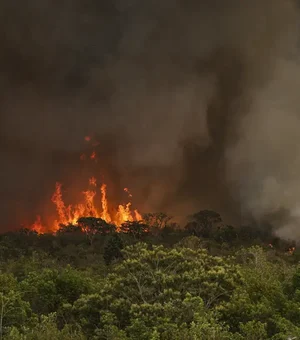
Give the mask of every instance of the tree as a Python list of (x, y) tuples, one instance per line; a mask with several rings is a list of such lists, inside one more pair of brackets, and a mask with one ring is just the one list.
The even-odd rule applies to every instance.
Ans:
[(177, 227), (176, 223), (169, 222), (172, 220), (172, 217), (162, 212), (157, 212), (159, 213), (148, 213), (143, 215), (143, 220), (146, 225), (148, 225), (150, 231), (152, 235), (156, 236), (154, 237), (160, 236), (163, 238), (168, 237), (172, 230), (174, 231)]
[(128, 221), (124, 223), (123, 223), (121, 227), (122, 232), (127, 234), (131, 236), (136, 240), (140, 240), (143, 235), (149, 232), (149, 227), (142, 221)]
[[(242, 249), (238, 254), (238, 258), (243, 264), (241, 268), (241, 273), (244, 280), (244, 284), (236, 289), (233, 293), (230, 301), (225, 301), (218, 306), (218, 312), (222, 315), (221, 320), (230, 325), (231, 331), (246, 334), (251, 339), (281, 339), (286, 338), (291, 335), (298, 335), (300, 330), (295, 320), (299, 320), (299, 311), (300, 305), (291, 300), (291, 297), (285, 293), (286, 282), (290, 282), (291, 278), (291, 274), (283, 263), (273, 263), (268, 261), (267, 254), (262, 248), (255, 246), (248, 249)], [(295, 318), (294, 323), (291, 323), (293, 314)], [(267, 332), (267, 337), (264, 337), (264, 332)]]
[(182, 247), (189, 248), (195, 251), (198, 249), (203, 248), (203, 243), (199, 237), (193, 236), (186, 236), (188, 237), (184, 237), (181, 241), (176, 244), (177, 247)]
[(162, 229), (168, 226), (169, 223), (172, 219), (172, 217), (167, 215), (167, 214), (160, 212), (158, 213), (148, 213), (143, 215), (143, 220), (149, 227), (154, 228)]
[(57, 234), (62, 234), (77, 233), (81, 233), (82, 231), (81, 227), (77, 225), (70, 224), (66, 225), (60, 224), (60, 227), (58, 231), (57, 230)]
[(233, 241), (237, 240), (238, 235), (236, 230), (233, 226), (227, 225), (222, 225), (218, 227), (214, 235), (213, 236), (216, 241), (221, 243), (225, 242), (226, 243), (232, 244), (233, 242)]
[(188, 231), (196, 236), (207, 238), (210, 237), (214, 227), (221, 224), (222, 220), (220, 215), (217, 213), (213, 211), (209, 210), (202, 210), (192, 216), (192, 221), (186, 225), (187, 232)]
[(56, 319), (56, 315), (57, 314), (53, 313), (46, 316), (42, 315), (40, 320), (34, 327), (30, 328), (24, 328), (21, 333), (16, 327), (12, 327), (9, 332), (5, 339), (6, 340), (39, 340), (43, 339), (48, 340), (71, 340), (69, 339), (78, 340), (88, 340), (81, 331), (78, 326), (65, 325), (61, 330), (57, 328)]
[(115, 226), (106, 222), (106, 221), (100, 218), (92, 217), (80, 217), (77, 222), (81, 229), (85, 232), (90, 243), (92, 246), (95, 237), (97, 234), (106, 235), (111, 233), (115, 231)]
[(31, 311), (29, 303), (25, 302), (22, 298), (21, 292), (19, 291), (17, 282), (14, 277), (10, 274), (0, 274), (0, 339), (2, 339), (5, 332), (9, 327), (16, 326), (20, 326), (24, 324), (26, 320), (30, 317)]
[(123, 242), (121, 238), (118, 234), (113, 234), (108, 240), (108, 241), (104, 248), (104, 255), (103, 255), (106, 265), (108, 265), (114, 260), (121, 259), (123, 256), (121, 251), (123, 248)]
[(24, 299), (29, 302), (34, 312), (40, 315), (55, 312), (59, 312), (63, 305), (64, 304), (71, 303), (71, 304), (79, 298), (81, 294), (87, 293), (91, 288), (91, 279), (79, 271), (68, 267), (62, 270), (52, 269), (44, 269), (39, 272), (30, 272), (24, 280), (20, 284), (21, 291), (23, 292)]
[(184, 248), (169, 249), (162, 246), (149, 247), (143, 243), (138, 243), (134, 245), (126, 247), (123, 251), (124, 260), (117, 264), (103, 282), (103, 287), (98, 294), (82, 296), (74, 305), (74, 312), (81, 321), (82, 327), (91, 332), (101, 329), (107, 325), (107, 321), (121, 330), (125, 330), (130, 339), (137, 339), (139, 333), (139, 339), (149, 339), (155, 327), (164, 340), (173, 336), (180, 325), (189, 327), (197, 312), (212, 309), (223, 301), (229, 300), (233, 292), (241, 282), (241, 277), (236, 266), (221, 258), (209, 256), (206, 251), (201, 249), (195, 250)]
[[(55, 234), (38, 235), (25, 230), (15, 233), (11, 232), (0, 236), (0, 337), (4, 340), (74, 339), (125, 340), (260, 340), (264, 339), (281, 340), (300, 338), (300, 268), (297, 255), (287, 256), (286, 252), (293, 242), (280, 240), (272, 236), (269, 229), (264, 233), (257, 224), (245, 231), (222, 224), (218, 213), (203, 211), (194, 215), (189, 231), (172, 231), (170, 221), (154, 236), (145, 221), (124, 223), (122, 232), (117, 233), (114, 227), (99, 219), (91, 217), (81, 218), (79, 226), (67, 226)], [(250, 248), (240, 248), (238, 243), (251, 244)], [(90, 247), (85, 237), (91, 237)], [(263, 244), (263, 248), (252, 244)], [(231, 245), (239, 247), (237, 252)], [(145, 239), (148, 244), (139, 241)]]
[(267, 339), (267, 334), (266, 327), (267, 325), (261, 322), (257, 321), (250, 321), (245, 324), (241, 324), (240, 326), (241, 334), (248, 340), (263, 340)]

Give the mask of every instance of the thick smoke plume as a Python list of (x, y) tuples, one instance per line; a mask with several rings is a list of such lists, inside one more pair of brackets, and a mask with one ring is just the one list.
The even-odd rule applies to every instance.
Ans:
[[(297, 95), (299, 76), (297, 43), (298, 35), (298, 8), (292, 0), (215, 1), (175, 0), (156, 1), (84, 0), (55, 2), (48, 0), (31, 0), (26, 2), (3, 0), (0, 6), (0, 42), (1, 46), (0, 67), (1, 100), (0, 105), (1, 132), (0, 149), (2, 163), (1, 170), (1, 196), (4, 224), (11, 225), (30, 218), (39, 210), (43, 210), (56, 180), (78, 187), (83, 169), (77, 163), (85, 135), (93, 133), (100, 142), (101, 167), (114, 185), (129, 186), (144, 211), (164, 210), (179, 217), (196, 210), (208, 208), (218, 210), (228, 219), (239, 221), (241, 212), (261, 218), (283, 208), (298, 217), (300, 159), (298, 153), (299, 99)], [(281, 222), (280, 234), (287, 237), (297, 217)]]

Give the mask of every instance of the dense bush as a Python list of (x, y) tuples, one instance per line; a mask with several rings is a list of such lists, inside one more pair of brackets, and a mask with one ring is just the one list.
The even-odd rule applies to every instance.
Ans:
[[(100, 231), (88, 236), (79, 228), (64, 227), (55, 235), (41, 235), (25, 230), (0, 236), (0, 334), (2, 339), (18, 340), (59, 339), (161, 340), (230, 339), (237, 340), (286, 339), (300, 336), (300, 269), (297, 264), (298, 260), (297, 250), (289, 251), (289, 244), (273, 237), (271, 230), (263, 231), (257, 227), (245, 229), (224, 225), (219, 215), (210, 211), (204, 211), (193, 215), (186, 228), (178, 229), (165, 214), (148, 214), (144, 223), (126, 223), (123, 233), (116, 233), (110, 225), (100, 224)], [(268, 245), (272, 240), (276, 246)]]

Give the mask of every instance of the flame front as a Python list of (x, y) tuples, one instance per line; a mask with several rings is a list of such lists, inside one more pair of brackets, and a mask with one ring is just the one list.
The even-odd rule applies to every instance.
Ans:
[[(56, 207), (57, 218), (56, 219), (51, 226), (46, 226), (42, 224), (41, 217), (38, 216), (35, 223), (31, 226), (31, 229), (39, 233), (50, 232), (55, 232), (59, 229), (61, 225), (77, 225), (77, 222), (80, 217), (93, 217), (100, 218), (106, 221), (106, 222), (115, 224), (119, 231), (122, 224), (127, 221), (138, 221), (142, 219), (141, 215), (137, 210), (131, 211), (131, 202), (124, 204), (120, 204), (114, 215), (109, 213), (109, 206), (107, 198), (106, 184), (102, 184), (100, 187), (100, 192), (101, 198), (99, 202), (100, 209), (97, 208), (97, 202), (96, 198), (97, 194), (97, 183), (96, 178), (93, 177), (89, 179), (89, 185), (94, 189), (82, 192), (84, 198), (84, 202), (73, 206), (71, 205), (66, 205), (63, 199), (62, 190), (62, 184), (56, 182), (55, 191), (51, 199)], [(129, 192), (126, 187), (124, 191)], [(128, 197), (133, 197), (130, 193)]]
[(101, 218), (107, 222), (111, 222), (111, 218), (108, 212), (108, 204), (106, 196), (106, 186), (104, 183), (101, 187), (101, 199), (102, 211)]

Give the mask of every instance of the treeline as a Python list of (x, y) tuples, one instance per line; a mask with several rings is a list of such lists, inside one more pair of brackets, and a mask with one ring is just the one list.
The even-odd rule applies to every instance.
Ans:
[(300, 338), (300, 274), (298, 250), (292, 242), (285, 242), (275, 237), (271, 227), (255, 225), (240, 227), (226, 226), (218, 213), (205, 210), (194, 214), (184, 228), (180, 228), (165, 214), (146, 214), (142, 222), (127, 222), (119, 229), (103, 220), (90, 217), (81, 218), (76, 226), (62, 226), (56, 235), (48, 234), (39, 235), (35, 232), (25, 229), (0, 235), (0, 338), (7, 340), (65, 340), (69, 339), (146, 340), (244, 339), (251, 340)]

